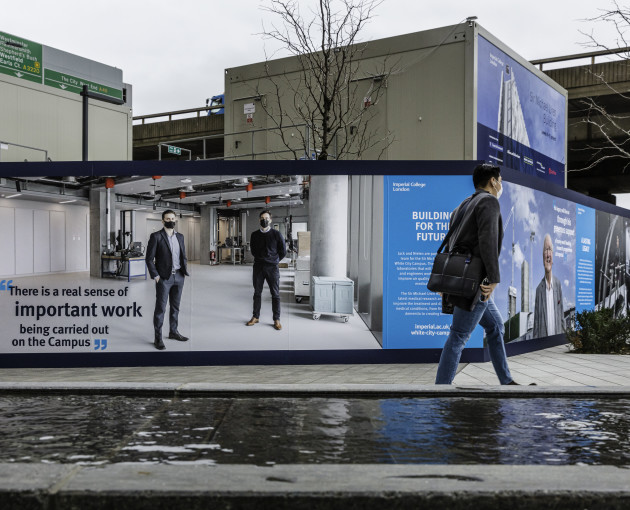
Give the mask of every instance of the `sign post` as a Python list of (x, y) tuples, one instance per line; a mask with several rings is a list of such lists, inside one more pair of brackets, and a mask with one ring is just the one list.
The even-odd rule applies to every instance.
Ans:
[(167, 152), (174, 155), (179, 156), (182, 154), (182, 150), (188, 152), (188, 160), (192, 160), (192, 151), (188, 149), (183, 148), (171, 145), (167, 143), (159, 143), (158, 146), (159, 159), (161, 162), (162, 146), (167, 147)]

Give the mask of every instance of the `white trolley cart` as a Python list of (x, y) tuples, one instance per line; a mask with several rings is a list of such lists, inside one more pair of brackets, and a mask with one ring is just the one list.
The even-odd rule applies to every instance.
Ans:
[(348, 322), (349, 317), (353, 315), (354, 291), (354, 281), (348, 278), (323, 277), (313, 276), (311, 279), (311, 290), (310, 301), (313, 311), (312, 315), (314, 320), (318, 320), (323, 315), (334, 315), (342, 318), (344, 322)]

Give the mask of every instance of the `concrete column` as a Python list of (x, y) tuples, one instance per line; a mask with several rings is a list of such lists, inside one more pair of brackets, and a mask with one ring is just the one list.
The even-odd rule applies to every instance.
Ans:
[[(247, 214), (247, 210), (242, 210), (240, 218), (240, 231), (241, 245), (244, 246), (247, 244), (249, 238), (248, 235), (249, 233), (247, 229), (247, 220), (248, 216)], [(244, 252), (243, 255), (244, 257)]]
[(350, 176), (350, 190), (351, 202), (349, 210), (349, 235), (348, 266), (349, 276), (354, 282), (354, 298), (357, 299), (359, 290), (359, 262), (360, 222), (360, 183), (361, 175)]
[(217, 215), (216, 208), (208, 205), (205, 205), (200, 208), (201, 217), (200, 224), (200, 264), (210, 265), (210, 259), (209, 252), (214, 249), (215, 253), (217, 249), (216, 234), (216, 227)]
[(200, 206), (200, 265), (210, 265), (210, 258), (209, 253), (210, 249), (210, 207), (206, 205)]
[(348, 221), (348, 175), (329, 175), (327, 176), (312, 176), (309, 197), (309, 216), (311, 236), (311, 276), (347, 277)]
[[(109, 247), (113, 247), (116, 233), (115, 230), (116, 225), (115, 194), (112, 189), (110, 193), (110, 199), (108, 205), (106, 189), (92, 189), (89, 194), (90, 202), (90, 276), (100, 277), (101, 273), (101, 254)], [(109, 243), (107, 237), (108, 227), (107, 229), (108, 221), (110, 226), (109, 231), (110, 232)]]
[[(217, 224), (218, 218), (217, 207), (211, 207), (209, 211), (209, 228), (210, 250), (217, 252), (218, 240)], [(218, 258), (218, 252), (217, 255)]]

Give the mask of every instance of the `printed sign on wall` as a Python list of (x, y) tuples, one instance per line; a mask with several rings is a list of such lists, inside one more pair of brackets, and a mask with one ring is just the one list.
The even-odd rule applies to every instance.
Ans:
[[(426, 288), (435, 254), (448, 230), (451, 213), (465, 198), (474, 192), (470, 176), (448, 176), (424, 175), (420, 176), (386, 176), (385, 182), (384, 282), (383, 306), (384, 310), (383, 347), (387, 349), (408, 348), (441, 348), (448, 334), (452, 316), (441, 314), (441, 298)], [(482, 330), (478, 328), (467, 345), (469, 347), (482, 347)]]
[(478, 41), (477, 123), (477, 158), (543, 178), (561, 186), (565, 184), (566, 148), (565, 134), (566, 97), (481, 36)]

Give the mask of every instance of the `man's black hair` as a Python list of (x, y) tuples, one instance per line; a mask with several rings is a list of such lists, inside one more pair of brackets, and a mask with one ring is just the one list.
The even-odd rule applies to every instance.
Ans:
[(473, 171), (473, 183), (475, 188), (482, 188), (486, 186), (492, 177), (498, 180), (500, 173), (500, 168), (491, 164), (485, 163), (483, 164), (477, 165)]
[(176, 215), (175, 211), (168, 209), (169, 210), (165, 210), (162, 214), (162, 220), (164, 220), (165, 216), (170, 213)]
[(266, 213), (269, 214), (270, 217), (272, 217), (272, 215), (270, 211), (271, 210), (264, 210), (260, 212), (259, 217), (260, 218), (262, 218), (262, 215)]

